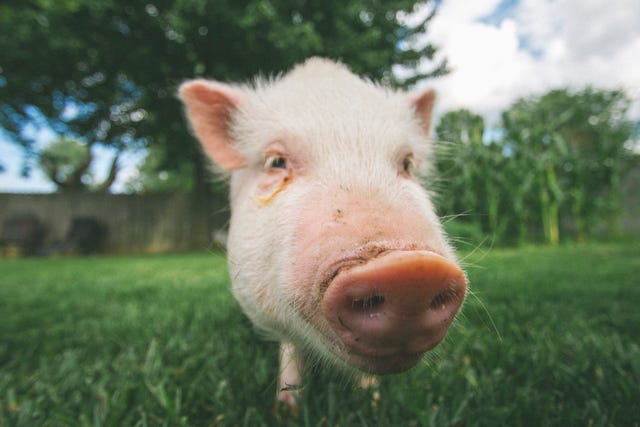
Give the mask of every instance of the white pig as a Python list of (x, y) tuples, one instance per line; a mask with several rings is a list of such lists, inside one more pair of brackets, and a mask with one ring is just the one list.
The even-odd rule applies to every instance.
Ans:
[(428, 193), (418, 181), (428, 170), (431, 148), (427, 138), (435, 95), (431, 89), (409, 94), (388, 89), (354, 75), (343, 64), (313, 57), (278, 79), (257, 79), (253, 85), (233, 85), (199, 79), (184, 83), (179, 90), (192, 126), (207, 156), (230, 176), (231, 219), (228, 242), (228, 260), (233, 292), (246, 314), (260, 330), (281, 342), (280, 399), (295, 406), (293, 391), (300, 382), (303, 361), (309, 359), (375, 374), (397, 373), (409, 369), (442, 340), (464, 298), (467, 281), (444, 234)]

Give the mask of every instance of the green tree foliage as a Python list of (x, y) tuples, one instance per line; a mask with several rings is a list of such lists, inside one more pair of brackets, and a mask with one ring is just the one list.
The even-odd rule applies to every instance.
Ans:
[(62, 138), (53, 142), (41, 151), (38, 158), (39, 166), (50, 180), (55, 183), (60, 191), (107, 191), (114, 181), (116, 176), (118, 159), (117, 154), (112, 161), (108, 177), (101, 183), (96, 183), (89, 170), (93, 157), (90, 144), (85, 144), (77, 140)]
[(503, 116), (506, 139), (514, 151), (514, 156), (522, 165), (529, 164), (534, 176), (534, 188), (530, 195), (536, 199), (547, 241), (554, 244), (559, 241), (562, 219), (569, 218), (575, 229), (570, 231), (578, 241), (585, 239), (596, 226), (605, 226), (616, 235), (620, 233), (621, 198), (620, 189), (622, 179), (629, 170), (633, 157), (625, 145), (632, 137), (633, 127), (626, 115), (630, 102), (622, 91), (587, 88), (577, 92), (571, 92), (565, 89), (554, 90), (540, 97), (534, 97), (518, 101)]
[(463, 220), (470, 222), (485, 232), (497, 236), (502, 230), (503, 224), (499, 220), (500, 206), (505, 197), (505, 175), (487, 172), (504, 168), (505, 161), (500, 146), (496, 144), (484, 144), (485, 123), (483, 117), (465, 109), (445, 113), (435, 128), (438, 141), (436, 161), (442, 183), (439, 195), (443, 211), (449, 214), (463, 214)]
[(520, 242), (540, 238), (551, 244), (558, 244), (562, 237), (583, 241), (598, 228), (615, 235), (621, 233), (622, 198), (621, 183), (633, 164), (638, 164), (638, 158), (627, 148), (634, 135), (634, 127), (627, 117), (630, 100), (622, 91), (587, 88), (574, 92), (564, 89), (553, 90), (541, 96), (533, 96), (516, 101), (502, 116), (502, 135), (489, 143), (481, 141), (484, 125), (481, 117), (465, 110), (444, 114), (436, 128), (438, 138), (443, 141), (437, 161), (439, 171), (445, 178), (442, 208), (446, 214), (469, 213), (461, 219), (475, 223), (504, 242)]
[(190, 191), (193, 187), (193, 175), (192, 171), (193, 167), (190, 163), (184, 162), (179, 169), (168, 169), (163, 166), (163, 152), (158, 148), (150, 147), (142, 164), (138, 167), (137, 174), (129, 178), (125, 184), (127, 192), (140, 194), (145, 193), (154, 193), (180, 191)]
[[(221, 80), (245, 80), (259, 72), (267, 74), (283, 70), (311, 55), (320, 55), (343, 60), (358, 72), (399, 85), (409, 82), (395, 81), (390, 69), (394, 63), (412, 67), (422, 58), (434, 58), (435, 48), (428, 44), (415, 49), (410, 41), (425, 28), (431, 16), (413, 28), (402, 27), (397, 18), (400, 12), (413, 10), (415, 1), (393, 1), (362, 0), (346, 2), (335, 0), (242, 0), (156, 0), (141, 2), (118, 0), (6, 0), (0, 7), (0, 126), (29, 152), (34, 150), (34, 127), (50, 127), (59, 134), (118, 148), (141, 145), (160, 147), (163, 154), (162, 168), (179, 169), (186, 162), (194, 164), (194, 185), (201, 187), (206, 183), (204, 162), (194, 140), (188, 135), (180, 106), (174, 95), (176, 86), (188, 77), (205, 76)], [(446, 72), (446, 62), (439, 62), (430, 73), (418, 75), (415, 79)]]

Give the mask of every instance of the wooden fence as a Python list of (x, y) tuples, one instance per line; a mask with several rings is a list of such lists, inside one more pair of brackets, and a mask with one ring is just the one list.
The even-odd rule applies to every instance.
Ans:
[(206, 206), (196, 201), (191, 195), (182, 193), (155, 195), (120, 195), (87, 193), (77, 194), (55, 193), (53, 194), (0, 194), (0, 224), (4, 224), (7, 219), (22, 216), (35, 216), (43, 228), (44, 235), (43, 248), (55, 246), (56, 242), (64, 241), (74, 218), (93, 218), (101, 224), (105, 231), (104, 251), (111, 253), (147, 253), (212, 249), (216, 245), (214, 236), (226, 227), (228, 219), (227, 199), (209, 201)]
[[(121, 195), (88, 193), (76, 194), (59, 193), (47, 194), (0, 194), (0, 225), (8, 219), (27, 215), (36, 217), (43, 228), (44, 234), (43, 248), (52, 247), (58, 242), (64, 241), (74, 218), (91, 218), (97, 220), (106, 231), (103, 251), (111, 253), (147, 253), (215, 249), (220, 247), (219, 241), (228, 223), (229, 212), (226, 198), (222, 196), (217, 200), (211, 200), (205, 204), (197, 202), (190, 194)], [(640, 236), (640, 169), (636, 169), (622, 187), (625, 198), (624, 204), (623, 229), (627, 236)]]

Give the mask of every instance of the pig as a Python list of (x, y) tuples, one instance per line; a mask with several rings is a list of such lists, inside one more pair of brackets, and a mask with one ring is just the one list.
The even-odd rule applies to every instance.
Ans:
[(368, 375), (398, 373), (410, 369), (444, 337), (464, 299), (468, 282), (435, 212), (431, 193), (420, 184), (429, 173), (432, 148), (428, 138), (435, 93), (429, 89), (408, 93), (387, 88), (352, 73), (345, 65), (327, 59), (311, 58), (278, 78), (258, 78), (250, 84), (231, 84), (199, 79), (184, 82), (178, 90), (189, 121), (206, 155), (229, 177), (231, 214), (227, 251), (232, 290), (243, 310), (260, 331), (281, 343), (278, 399), (294, 407), (304, 364), (312, 362), (359, 371)]

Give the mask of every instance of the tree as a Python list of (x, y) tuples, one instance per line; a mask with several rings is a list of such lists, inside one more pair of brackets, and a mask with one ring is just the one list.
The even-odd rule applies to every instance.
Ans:
[(440, 193), (441, 208), (446, 215), (464, 214), (461, 219), (477, 225), (504, 243), (525, 241), (542, 237), (546, 243), (558, 244), (563, 236), (572, 236), (578, 241), (584, 241), (596, 228), (605, 229), (614, 235), (620, 233), (622, 209), (621, 184), (632, 166), (638, 163), (638, 156), (632, 153), (633, 137), (637, 138), (638, 128), (626, 118), (630, 100), (622, 91), (586, 88), (575, 92), (564, 89), (553, 90), (541, 96), (532, 96), (518, 100), (503, 114), (501, 134), (492, 142), (483, 142), (484, 124), (482, 117), (465, 109), (444, 114), (436, 127), (439, 143), (436, 153), (436, 164), (443, 181)]
[(0, 124), (11, 139), (22, 146), (28, 154), (34, 155), (38, 128), (49, 128), (59, 135), (92, 143), (112, 146), (119, 150), (134, 143), (137, 135), (134, 124), (142, 120), (144, 112), (135, 105), (140, 93), (118, 65), (113, 52), (124, 49), (107, 49), (103, 42), (111, 38), (112, 29), (96, 18), (103, 9), (98, 2), (68, 0), (57, 2), (43, 0), (31, 2), (9, 1), (0, 5), (0, 51), (4, 52), (0, 59)]
[(168, 169), (163, 167), (163, 152), (158, 148), (154, 147), (150, 147), (142, 164), (138, 167), (137, 174), (129, 178), (125, 184), (126, 192), (141, 194), (183, 191), (187, 192), (193, 190), (193, 182), (192, 165), (188, 163), (182, 163), (183, 169)]
[(93, 157), (90, 144), (84, 144), (77, 140), (61, 138), (55, 141), (42, 150), (38, 159), (40, 167), (48, 178), (62, 191), (108, 191), (115, 180), (119, 155), (115, 156), (111, 163), (108, 175), (102, 183), (96, 183), (91, 175), (89, 168), (92, 162)]
[[(35, 151), (33, 133), (25, 131), (31, 126), (48, 127), (62, 135), (115, 147), (148, 146), (160, 147), (163, 154), (162, 169), (180, 169), (185, 162), (192, 164), (195, 192), (206, 194), (205, 164), (194, 139), (189, 136), (182, 120), (181, 108), (173, 93), (178, 83), (193, 76), (210, 76), (222, 80), (245, 80), (258, 72), (269, 73), (280, 71), (311, 55), (321, 55), (344, 60), (356, 71), (399, 85), (411, 83), (395, 81), (390, 69), (394, 63), (412, 67), (423, 57), (433, 58), (436, 50), (430, 43), (417, 48), (409, 41), (425, 29), (433, 14), (413, 28), (402, 27), (397, 18), (399, 11), (412, 11), (415, 1), (382, 2), (375, 0), (344, 2), (337, 0), (286, 0), (275, 2), (261, 0), (219, 1), (194, 0), (135, 2), (120, 0), (31, 0), (7, 0), (0, 7), (0, 126), (29, 153)], [(446, 62), (439, 62), (430, 73), (416, 75), (415, 79), (446, 73)]]
[(528, 169), (533, 176), (533, 191), (529, 192), (538, 199), (529, 201), (531, 207), (537, 206), (540, 212), (545, 238), (550, 244), (557, 244), (560, 239), (562, 217), (571, 218), (575, 228), (575, 238), (580, 241), (585, 239), (596, 225), (607, 223), (614, 234), (620, 232), (621, 196), (619, 190), (622, 179), (629, 170), (633, 157), (625, 145), (633, 135), (633, 125), (626, 117), (630, 102), (623, 91), (587, 88), (576, 92), (571, 92), (566, 89), (553, 90), (540, 97), (531, 97), (519, 100), (503, 114), (505, 141), (520, 167)]

